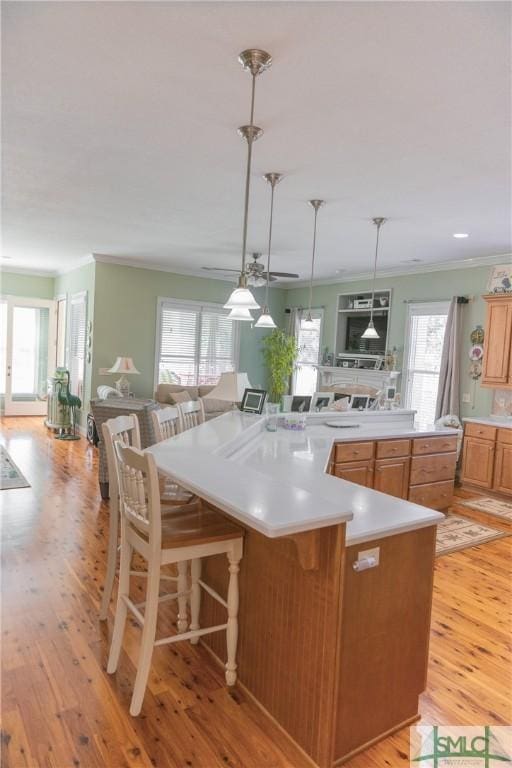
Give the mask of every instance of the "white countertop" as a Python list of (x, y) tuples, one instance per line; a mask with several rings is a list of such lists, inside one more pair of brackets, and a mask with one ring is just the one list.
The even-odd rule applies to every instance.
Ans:
[(472, 417), (464, 418), (462, 422), (466, 422), (477, 423), (487, 425), (499, 428), (505, 428), (512, 429), (512, 416), (508, 417), (504, 416), (490, 416), (488, 417)]
[[(439, 430), (417, 430), (412, 425), (412, 412), (406, 411), (336, 414), (310, 414), (306, 429), (302, 432), (280, 429), (274, 433), (265, 431), (266, 418), (232, 411), (148, 449), (154, 455), (158, 468), (181, 484), (248, 526), (272, 538), (347, 522), (347, 545), (355, 544), (435, 524), (444, 518), (441, 513), (328, 475), (325, 471), (334, 442), (439, 434)], [(324, 424), (327, 419), (360, 425), (352, 429), (333, 429)], [(443, 434), (456, 434), (455, 430), (443, 430)]]

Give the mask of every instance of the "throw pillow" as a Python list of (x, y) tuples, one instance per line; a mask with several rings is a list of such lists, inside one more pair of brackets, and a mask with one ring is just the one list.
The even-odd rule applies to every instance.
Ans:
[(169, 393), (167, 399), (169, 403), (175, 405), (181, 403), (192, 401), (192, 398), (189, 393), (185, 391), (180, 391), (182, 392), (177, 392)]

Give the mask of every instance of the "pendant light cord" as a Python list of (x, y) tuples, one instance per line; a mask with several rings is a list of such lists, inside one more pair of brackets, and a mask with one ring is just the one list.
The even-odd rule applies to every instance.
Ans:
[(308, 314), (311, 314), (312, 303), (313, 283), (314, 269), (316, 246), (317, 217), (318, 212), (318, 208), (314, 208), (314, 225), (313, 242), (312, 253), (311, 272), (310, 276), (309, 299), (309, 305)]
[(254, 121), (255, 91), (256, 74), (253, 71), (252, 76), (251, 103), (249, 131), (247, 138), (247, 143), (248, 147), (246, 172), (245, 191), (244, 216), (242, 248), (242, 265), (241, 276), (245, 277), (246, 253), (247, 241), (248, 219), (250, 188), (250, 176), (252, 160), (252, 152)]
[(376, 224), (377, 230), (374, 263), (373, 277), (372, 290), (371, 311), (370, 318), (370, 323), (373, 322), (374, 301), (375, 293), (376, 272), (377, 268), (378, 252), (380, 229), (383, 223), (384, 223), (384, 219), (381, 219), (373, 222)]
[(270, 271), (271, 249), (272, 237), (273, 217), (274, 195), (275, 183), (271, 183), (271, 199), (270, 210), (269, 231), (268, 246), (267, 269), (266, 289), (265, 294), (265, 307), (268, 308), (269, 296)]

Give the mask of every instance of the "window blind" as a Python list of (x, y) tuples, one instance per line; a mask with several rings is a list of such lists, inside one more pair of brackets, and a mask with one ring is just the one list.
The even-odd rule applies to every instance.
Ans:
[(323, 314), (323, 310), (313, 310), (311, 314), (313, 322), (313, 328), (303, 328), (302, 321), (305, 317), (305, 313), (297, 312), (295, 334), (299, 351), (297, 357), (293, 379), (293, 393), (303, 395), (313, 394), (316, 390), (317, 376), (317, 366), (319, 362)]
[(163, 300), (160, 304), (158, 329), (159, 333), (159, 343), (157, 351), (157, 383), (171, 382), (177, 378), (184, 386), (216, 384), (222, 372), (236, 370), (238, 354), (238, 333), (236, 324), (227, 318), (228, 311), (217, 305), (187, 304)]
[(87, 295), (85, 291), (77, 294), (72, 295), (70, 303), (69, 334), (69, 356), (70, 388), (71, 392), (79, 397), (83, 400), (85, 365), (86, 343), (86, 326), (87, 304)]
[(448, 311), (448, 302), (433, 302), (429, 303), (409, 305), (408, 328), (406, 343), (406, 406), (416, 411), (416, 420), (419, 425), (426, 426), (434, 422), (441, 358)]

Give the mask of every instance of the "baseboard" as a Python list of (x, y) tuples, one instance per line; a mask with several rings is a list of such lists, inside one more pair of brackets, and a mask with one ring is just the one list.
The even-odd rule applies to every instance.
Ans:
[(414, 716), (407, 719), (401, 723), (386, 731), (353, 750), (342, 757), (337, 759), (333, 762), (333, 766), (339, 766), (345, 763), (353, 757), (365, 751), (377, 743), (378, 743), (389, 737), (400, 730), (409, 726), (418, 721), (421, 716), (419, 713)]

